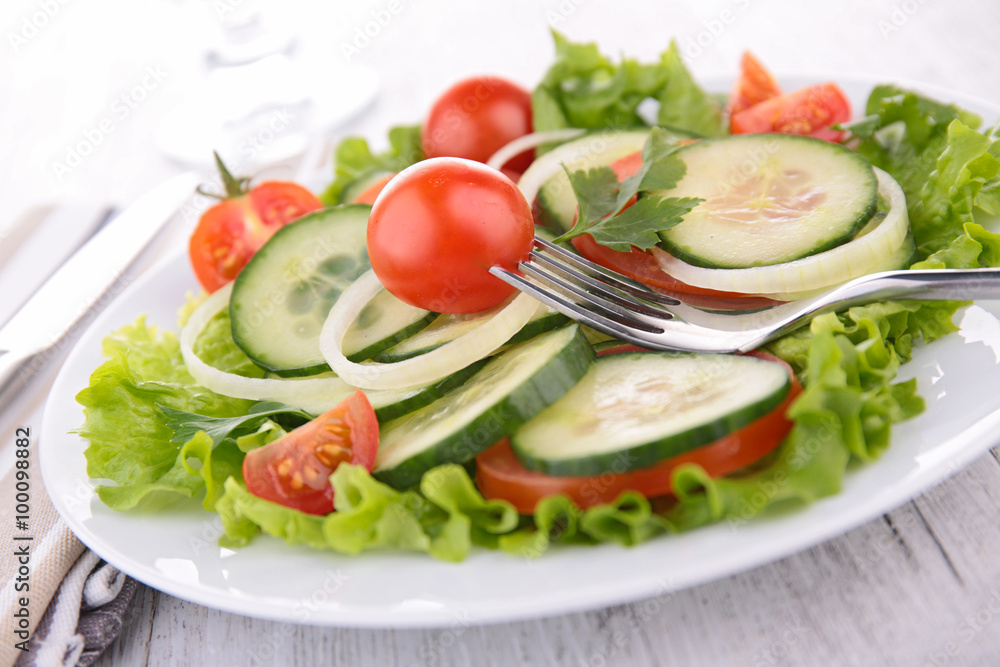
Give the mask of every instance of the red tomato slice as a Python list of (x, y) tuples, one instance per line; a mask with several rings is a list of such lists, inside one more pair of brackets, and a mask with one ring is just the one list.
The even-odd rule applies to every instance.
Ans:
[[(498, 150), (510, 142), (532, 131), (531, 93), (516, 84), (498, 77), (482, 76), (461, 81), (450, 88), (435, 102), (423, 126), (420, 144), (426, 157), (459, 157), (485, 162)], [(508, 161), (505, 166), (515, 174), (525, 171), (534, 158), (534, 151), (526, 151)]]
[(574, 246), (587, 259), (661, 291), (677, 295), (683, 295), (683, 300), (695, 306), (729, 310), (752, 309), (773, 305), (780, 302), (762, 297), (713, 290), (692, 286), (682, 282), (664, 272), (651, 254), (633, 247), (631, 252), (620, 252), (599, 244), (587, 233), (571, 240)]
[(781, 90), (771, 73), (748, 51), (743, 54), (741, 61), (741, 75), (734, 87), (729, 104), (729, 112), (731, 116), (764, 101), (781, 95)]
[(343, 462), (364, 466), (369, 471), (373, 470), (379, 441), (379, 428), (375, 413), (366, 396), (361, 391), (357, 392), (326, 413), (299, 427), (274, 442), (248, 453), (243, 462), (243, 477), (248, 489), (253, 495), (275, 503), (311, 514), (324, 515), (333, 511), (333, 489), (329, 480), (330, 474)]
[(785, 364), (792, 379), (792, 386), (786, 399), (774, 410), (744, 427), (710, 444), (664, 460), (651, 467), (623, 473), (610, 472), (593, 476), (551, 476), (524, 468), (516, 458), (506, 438), (477, 457), (476, 479), (478, 488), (486, 499), (500, 499), (508, 501), (522, 514), (532, 514), (538, 502), (545, 497), (562, 493), (570, 497), (579, 507), (583, 508), (614, 501), (623, 491), (634, 490), (649, 498), (672, 494), (671, 478), (673, 471), (682, 464), (691, 463), (699, 465), (713, 478), (725, 476), (752, 464), (775, 449), (790, 431), (792, 423), (785, 414), (789, 406), (801, 392), (801, 387), (791, 370), (783, 361), (763, 353), (755, 352), (751, 355)]
[(636, 151), (636, 152), (626, 155), (611, 163), (610, 168), (616, 173), (619, 183), (638, 172), (642, 165), (642, 151)]
[(825, 83), (803, 88), (765, 101), (732, 115), (730, 124), (733, 134), (754, 133), (781, 133), (816, 136), (829, 140), (839, 140), (842, 133), (828, 129), (834, 124), (848, 121), (852, 115), (849, 101), (840, 87), (833, 83)]
[(261, 183), (247, 192), (245, 188), (246, 180), (233, 178), (216, 154), (217, 164), (228, 196), (203, 214), (189, 242), (189, 255), (194, 273), (205, 290), (213, 292), (234, 279), (257, 250), (283, 225), (323, 206), (319, 199), (308, 190), (294, 183), (273, 181)]
[(534, 226), (529, 204), (514, 184), (500, 172), (477, 162), (456, 158), (431, 158), (418, 163), (399, 173), (385, 188), (373, 206), (367, 230), (367, 247), (372, 268), (386, 289), (396, 297), (411, 305), (436, 312), (457, 313), (475, 313), (499, 305), (516, 289), (489, 273), (490, 267), (499, 265), (512, 270), (529, 255), (533, 241)]

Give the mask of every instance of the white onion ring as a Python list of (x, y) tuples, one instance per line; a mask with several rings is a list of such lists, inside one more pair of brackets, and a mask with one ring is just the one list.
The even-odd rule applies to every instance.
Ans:
[[(868, 273), (876, 273), (885, 271), (898, 270), (907, 268), (915, 247), (912, 237), (908, 237), (900, 247), (885, 261), (874, 266)], [(834, 287), (849, 281), (849, 279), (819, 289), (797, 292), (754, 295), (778, 301), (795, 301), (814, 297), (827, 292)]]
[(327, 317), (320, 335), (320, 349), (328, 364), (344, 381), (363, 389), (393, 390), (423, 385), (443, 378), (486, 356), (503, 345), (512, 336), (524, 326), (538, 307), (538, 301), (522, 293), (479, 327), (425, 354), (398, 362), (381, 364), (372, 362), (356, 363), (348, 360), (342, 350), (343, 340), (348, 327), (356, 320), (361, 311), (383, 287), (373, 271), (368, 271), (344, 290)]
[(498, 170), (502, 168), (509, 160), (525, 151), (546, 143), (567, 141), (583, 134), (585, 130), (577, 128), (567, 128), (569, 129), (554, 130), (531, 133), (520, 137), (510, 142), (501, 148), (490, 157), (486, 164), (491, 167)]
[(878, 180), (879, 193), (889, 201), (890, 209), (884, 220), (870, 232), (829, 250), (788, 262), (768, 266), (736, 269), (713, 269), (691, 265), (654, 246), (652, 253), (663, 271), (683, 282), (693, 286), (721, 291), (750, 294), (773, 294), (803, 292), (825, 288), (870, 273), (888, 261), (903, 244), (909, 229), (905, 197), (899, 185), (889, 174), (873, 166)]
[(181, 332), (179, 341), (182, 355), (188, 371), (199, 384), (219, 394), (236, 398), (261, 401), (276, 401), (295, 406), (314, 414), (322, 414), (354, 393), (354, 388), (338, 377), (290, 379), (248, 378), (216, 369), (203, 361), (194, 353), (193, 345), (212, 318), (228, 306), (232, 287), (230, 283), (211, 294), (192, 314)]

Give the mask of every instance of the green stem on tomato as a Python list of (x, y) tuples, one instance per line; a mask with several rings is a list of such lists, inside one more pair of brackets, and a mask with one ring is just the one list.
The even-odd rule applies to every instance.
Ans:
[(237, 178), (232, 175), (226, 167), (217, 152), (213, 151), (216, 163), (226, 194), (226, 199), (231, 199), (240, 197), (246, 194), (246, 186), (250, 179), (248, 178)]

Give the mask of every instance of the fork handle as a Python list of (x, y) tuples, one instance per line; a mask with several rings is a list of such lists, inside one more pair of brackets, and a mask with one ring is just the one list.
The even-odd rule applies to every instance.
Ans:
[(863, 277), (850, 282), (829, 294), (827, 299), (822, 299), (818, 302), (828, 307), (832, 305), (844, 305), (855, 300), (890, 299), (947, 300), (1000, 299), (1000, 268), (983, 268), (979, 269), (927, 269), (884, 272)]
[(817, 315), (875, 301), (901, 299), (924, 300), (953, 300), (1000, 299), (1000, 268), (982, 268), (978, 269), (929, 269), (888, 271), (860, 277), (814, 299), (804, 310), (800, 309), (786, 319), (760, 330), (759, 335), (735, 349), (748, 351), (798, 328)]

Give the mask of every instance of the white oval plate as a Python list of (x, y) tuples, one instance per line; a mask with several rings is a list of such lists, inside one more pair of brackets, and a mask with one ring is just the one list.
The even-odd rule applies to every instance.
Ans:
[[(82, 410), (73, 398), (101, 362), (100, 343), (106, 334), (146, 312), (150, 322), (172, 329), (186, 290), (196, 287), (183, 253), (155, 267), (114, 302), (84, 335), (57, 378), (45, 411), (40, 462), (45, 484), (58, 511), (85, 544), (122, 571), (155, 588), (196, 603), (244, 615), (318, 625), (365, 627), (428, 627), (500, 622), (586, 610), (654, 596), (726, 576), (788, 555), (838, 535), (904, 503), (986, 452), (1000, 433), (1000, 380), (1000, 302), (981, 302), (960, 314), (962, 331), (917, 351), (900, 378), (917, 377), (927, 412), (895, 428), (893, 445), (880, 461), (848, 473), (842, 493), (784, 515), (738, 523), (722, 523), (679, 536), (661, 538), (631, 549), (610, 546), (557, 549), (534, 562), (477, 548), (463, 564), (442, 563), (422, 554), (379, 553), (350, 557), (291, 546), (264, 536), (238, 552), (218, 547), (219, 519), (192, 501), (153, 511), (117, 513), (101, 504), (85, 471), (85, 441), (69, 432), (83, 423)], [(874, 81), (863, 77), (781, 77), (786, 90), (820, 80), (838, 80), (860, 110)], [(909, 83), (946, 101), (954, 101), (993, 120), (999, 109), (978, 100)], [(727, 89), (725, 80), (707, 81), (712, 89)]]

